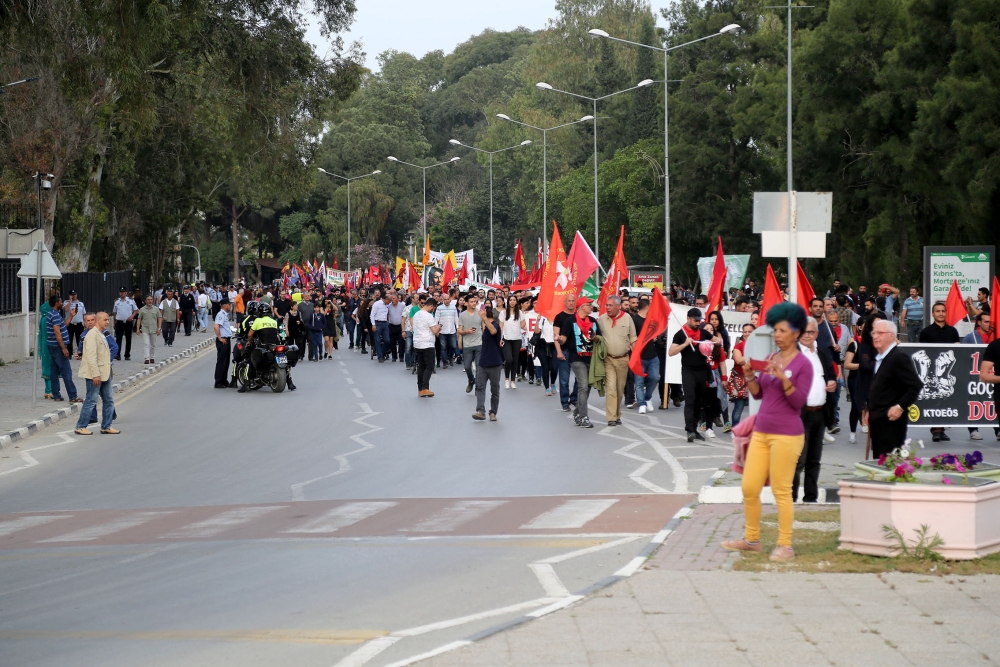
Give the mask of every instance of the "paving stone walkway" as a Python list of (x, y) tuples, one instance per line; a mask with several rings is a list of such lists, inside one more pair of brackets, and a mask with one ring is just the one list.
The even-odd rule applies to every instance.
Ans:
[(881, 666), (1000, 665), (1000, 605), (1000, 576), (965, 577), (894, 574), (790, 574), (731, 572), (721, 569), (729, 556), (716, 547), (718, 541), (742, 533), (741, 506), (700, 505), (640, 572), (564, 610), (420, 663), (437, 667), (472, 667), (480, 665), (625, 666), (739, 666), (786, 667), (877, 665)]

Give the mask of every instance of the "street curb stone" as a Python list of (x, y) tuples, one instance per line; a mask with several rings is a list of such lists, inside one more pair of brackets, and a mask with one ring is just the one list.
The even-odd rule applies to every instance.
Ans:
[[(44, 415), (39, 419), (31, 421), (24, 426), (4, 434), (0, 435), (0, 449), (4, 449), (37, 433), (41, 430), (80, 411), (82, 404), (76, 403)], [(141, 380), (160, 371), (166, 367), (192, 355), (211, 345), (214, 339), (209, 338), (186, 349), (152, 366), (148, 366), (142, 370), (112, 385), (113, 393), (123, 393), (127, 388), (136, 384)]]
[[(724, 469), (719, 469), (698, 492), (698, 502), (705, 504), (742, 504), (743, 497), (741, 488), (736, 486), (717, 486), (715, 483), (729, 472)], [(835, 487), (820, 487), (818, 491), (819, 497), (818, 504), (840, 504), (839, 489)], [(762, 504), (774, 504), (774, 498), (770, 486), (763, 488), (761, 496)]]

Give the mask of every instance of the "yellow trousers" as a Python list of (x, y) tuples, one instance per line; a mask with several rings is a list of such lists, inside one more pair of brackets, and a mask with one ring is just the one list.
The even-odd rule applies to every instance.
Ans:
[(791, 488), (797, 463), (804, 445), (804, 435), (791, 436), (754, 432), (748, 448), (742, 483), (745, 512), (745, 540), (753, 542), (760, 540), (761, 499), (760, 494), (769, 477), (777, 508), (779, 532), (777, 545), (791, 547), (794, 510)]
[(621, 416), (620, 410), (628, 373), (628, 357), (613, 359), (607, 356), (605, 363), (606, 416), (608, 421), (618, 420)]

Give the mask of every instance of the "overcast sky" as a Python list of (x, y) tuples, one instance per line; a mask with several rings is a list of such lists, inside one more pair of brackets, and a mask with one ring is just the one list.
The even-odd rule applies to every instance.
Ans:
[[(343, 35), (345, 43), (357, 40), (362, 41), (367, 55), (367, 67), (377, 71), (376, 55), (390, 48), (411, 53), (419, 58), (431, 51), (441, 49), (447, 54), (459, 44), (488, 28), (505, 32), (521, 26), (534, 30), (545, 28), (546, 21), (556, 15), (555, 0), (503, 0), (499, 2), (486, 2), (482, 0), (357, 0), (357, 12), (351, 30)], [(321, 56), (326, 56), (329, 43), (322, 38), (314, 24), (306, 36)]]

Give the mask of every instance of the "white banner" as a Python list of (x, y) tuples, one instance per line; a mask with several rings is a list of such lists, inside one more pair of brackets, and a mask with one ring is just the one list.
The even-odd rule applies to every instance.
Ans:
[[(742, 325), (750, 323), (751, 313), (747, 313), (732, 311), (723, 311), (722, 315), (725, 329), (729, 332), (730, 343), (734, 344), (742, 334)], [(686, 322), (687, 314), (691, 307), (683, 304), (671, 304), (672, 315), (668, 321), (667, 342), (668, 350), (673, 338)], [(681, 367), (681, 356), (679, 354), (672, 357), (668, 356), (666, 363), (666, 380), (668, 384), (682, 384)], [(731, 367), (731, 359), (728, 366)], [(727, 355), (731, 352), (727, 350)]]

